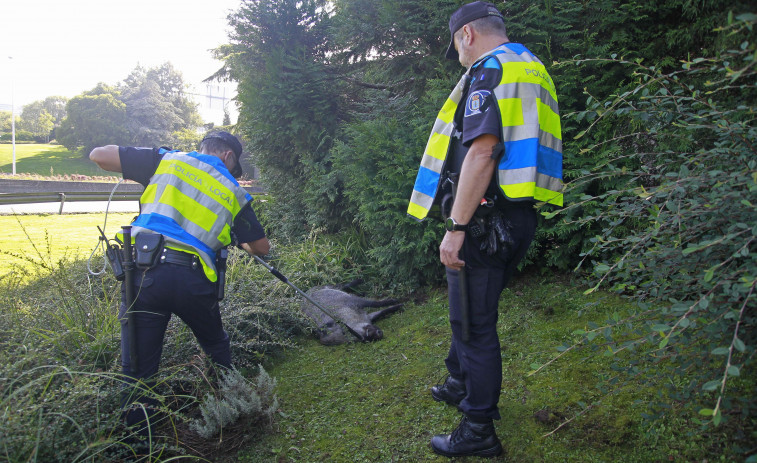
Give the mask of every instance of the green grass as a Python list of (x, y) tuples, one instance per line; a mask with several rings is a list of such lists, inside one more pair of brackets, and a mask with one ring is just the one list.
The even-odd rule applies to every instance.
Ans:
[[(41, 144), (16, 144), (16, 174), (31, 174), (43, 176), (68, 175), (104, 176), (111, 175), (80, 155), (72, 153), (61, 145)], [(13, 157), (11, 144), (0, 144), (0, 173), (12, 173), (12, 161)]]
[[(609, 294), (584, 296), (575, 282), (551, 277), (528, 276), (519, 278), (501, 299), (498, 329), (502, 346), (504, 376), (500, 406), (502, 418), (495, 424), (506, 453), (496, 461), (541, 462), (581, 462), (734, 461), (730, 448), (722, 449), (724, 438), (719, 434), (701, 434), (698, 425), (685, 413), (676, 414), (652, 424), (640, 418), (644, 410), (633, 402), (650, 398), (656, 392), (643, 384), (602, 395), (595, 386), (611, 361), (607, 357), (580, 350), (571, 352), (532, 376), (533, 364), (542, 364), (558, 355), (556, 346), (573, 339), (572, 331), (626, 309), (627, 302)], [(289, 352), (267, 370), (277, 379), (281, 413), (277, 420), (277, 432), (266, 436), (238, 456), (242, 462), (389, 462), (450, 461), (432, 453), (428, 444), (433, 434), (449, 432), (456, 427), (461, 416), (454, 408), (435, 402), (429, 395), (429, 387), (444, 379), (444, 362), (450, 338), (445, 291), (437, 288), (426, 302), (407, 305), (404, 311), (378, 323), (386, 337), (375, 343), (325, 347), (312, 340), (302, 340), (301, 350)], [(548, 423), (537, 420), (534, 414), (542, 409), (548, 411)], [(602, 407), (584, 408), (598, 402)], [(471, 457), (460, 461), (479, 461)]]
[[(55, 266), (60, 259), (74, 260), (87, 258), (98, 243), (99, 232), (96, 227), (103, 227), (104, 214), (79, 214), (51, 215), (0, 215), (0, 228), (4, 231), (0, 243), (0, 277), (14, 270), (31, 270), (42, 265)], [(109, 214), (106, 233), (111, 239), (122, 225), (128, 225), (135, 214), (119, 213)], [(94, 267), (102, 267), (102, 257), (92, 262)]]
[[(254, 437), (241, 451), (208, 456), (209, 461), (272, 462), (444, 462), (449, 460), (432, 454), (428, 444), (434, 433), (449, 433), (461, 418), (455, 409), (432, 400), (427, 389), (442, 380), (449, 339), (446, 296), (443, 288), (418, 289), (403, 311), (378, 322), (386, 337), (375, 343), (325, 347), (309, 336), (296, 337), (290, 342), (275, 341), (283, 353), (271, 356), (280, 349), (263, 349), (273, 341), (250, 328), (261, 326), (263, 331), (292, 324), (288, 310), (299, 305), (299, 297), (260, 266), (237, 258), (231, 262), (222, 314), (232, 339), (234, 361), (250, 374), (259, 360), (278, 383), (279, 410), (272, 430), (258, 425), (243, 432)], [(641, 381), (629, 383), (631, 387), (613, 389), (609, 366), (613, 358), (586, 347), (572, 349), (533, 375), (533, 371), (558, 356), (557, 346), (579, 341), (573, 331), (629, 311), (629, 302), (609, 293), (584, 294), (580, 283), (564, 276), (527, 274), (516, 279), (501, 299), (498, 327), (502, 348), (504, 374), (500, 404), (502, 419), (495, 423), (506, 454), (495, 461), (542, 462), (636, 462), (743, 461), (742, 453), (754, 436), (754, 419), (731, 416), (729, 422), (703, 432), (693, 412), (676, 402), (661, 421), (645, 422), (643, 404), (653, 398), (658, 389)], [(97, 428), (99, 434), (86, 437), (85, 445), (117, 445), (109, 424), (117, 415), (117, 385), (106, 386), (106, 375), (117, 370), (118, 346), (116, 317), (117, 288), (85, 277), (83, 266), (59, 267), (56, 263), (72, 256), (88, 256), (97, 241), (96, 225), (102, 225), (103, 214), (0, 217), (5, 234), (0, 239), (0, 248), (8, 261), (8, 249), (29, 257), (18, 261), (58, 269), (53, 280), (38, 279), (31, 287), (16, 287), (6, 278), (0, 297), (5, 309), (0, 314), (0, 360), (5, 369), (0, 382), (0, 391), (19, 391), (16, 401), (36, 410), (40, 399), (56, 413), (74, 416), (77, 429)], [(345, 281), (361, 271), (343, 266), (356, 251), (350, 241), (325, 238), (279, 249), (278, 267), (300, 287)], [(182, 364), (195, 361), (199, 350), (189, 331), (176, 321), (166, 337), (163, 371), (182, 375), (197, 369)], [(44, 375), (29, 383), (28, 389), (7, 386), (32, 376), (40, 364), (94, 372), (106, 369), (102, 376), (65, 381), (66, 393), (37, 392), (48, 383)], [(43, 416), (59, 440), (78, 447), (77, 431), (53, 424), (54, 416)], [(112, 214), (107, 221), (109, 237), (132, 217), (128, 214)], [(27, 435), (38, 437), (49, 432), (32, 424), (43, 415), (22, 416), (29, 421)], [(537, 420), (534, 413), (546, 410), (547, 422)], [(227, 434), (219, 449), (235, 444)], [(375, 281), (366, 283), (372, 293), (379, 289)], [(597, 384), (610, 385), (608, 393), (599, 391)], [(37, 243), (37, 251), (28, 243), (27, 234)], [(61, 373), (55, 384), (69, 377)]]

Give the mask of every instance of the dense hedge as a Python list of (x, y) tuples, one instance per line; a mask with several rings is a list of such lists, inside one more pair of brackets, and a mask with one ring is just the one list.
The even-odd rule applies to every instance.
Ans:
[[(557, 84), (562, 114), (567, 208), (560, 210), (541, 209), (539, 232), (526, 263), (585, 271), (594, 284), (607, 284), (645, 304), (631, 321), (616, 320), (587, 329), (583, 342), (597, 342), (597, 334), (620, 351), (637, 350), (652, 363), (619, 363), (618, 369), (660, 380), (672, 371), (687, 385), (667, 395), (697, 404), (716, 423), (723, 419), (722, 407), (751, 411), (750, 384), (734, 391), (740, 405), (728, 399), (728, 379), (752, 367), (754, 322), (747, 307), (754, 306), (755, 175), (754, 90), (755, 17), (748, 2), (719, 0), (658, 2), (602, 0), (592, 2), (513, 0), (502, 5), (511, 41), (524, 43), (544, 61)], [(433, 118), (463, 69), (442, 57), (448, 40), (447, 20), (462, 0), (344, 0), (333, 2), (317, 0), (252, 0), (231, 16), (231, 43), (216, 52), (227, 63), (223, 73), (239, 82), (240, 129), (249, 139), (264, 181), (275, 198), (270, 209), (270, 232), (295, 239), (316, 230), (334, 231), (349, 228), (360, 238), (368, 268), (389, 284), (419, 284), (437, 281), (443, 276), (436, 254), (442, 228), (432, 222), (419, 225), (404, 215), (413, 180)], [(712, 406), (706, 396), (713, 390), (720, 391)]]

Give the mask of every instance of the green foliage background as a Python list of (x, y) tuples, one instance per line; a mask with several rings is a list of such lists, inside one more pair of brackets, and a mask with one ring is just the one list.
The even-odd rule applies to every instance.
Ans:
[(101, 82), (94, 88), (68, 100), (65, 106), (65, 115), (55, 133), (59, 142), (72, 152), (77, 152), (86, 157), (93, 148), (108, 144), (131, 146), (168, 146), (180, 149), (195, 149), (200, 137), (195, 132), (202, 122), (196, 107), (185, 92), (185, 86), (181, 73), (175, 70), (169, 62), (158, 67), (146, 69), (138, 65), (122, 82), (114, 87)]
[[(562, 110), (567, 208), (543, 211), (539, 231), (525, 264), (583, 270), (593, 286), (606, 285), (640, 303), (636, 312), (608, 323), (595, 322), (579, 331), (584, 343), (618, 358), (607, 378), (629, 388), (640, 375), (662, 385), (671, 375), (678, 378), (650, 409), (657, 415), (677, 400), (688, 405), (704, 424), (723, 422), (730, 413), (751, 416), (755, 409), (752, 383), (731, 389), (729, 379), (753, 371), (755, 278), (754, 244), (757, 231), (755, 208), (755, 19), (750, 2), (716, 0), (697, 2), (678, 0), (660, 2), (600, 0), (595, 2), (514, 0), (498, 5), (506, 15), (510, 40), (524, 43), (546, 64), (556, 82)], [(316, 230), (352, 230), (365, 247), (365, 266), (389, 285), (435, 283), (441, 278), (436, 249), (442, 232), (434, 223), (416, 224), (404, 215), (413, 180), (433, 117), (463, 69), (442, 57), (448, 40), (447, 19), (463, 1), (252, 1), (247, 2), (229, 19), (234, 27), (230, 44), (216, 50), (226, 64), (220, 74), (238, 81), (241, 119), (238, 129), (249, 139), (263, 178), (274, 198), (270, 208), (272, 233), (295, 238)]]

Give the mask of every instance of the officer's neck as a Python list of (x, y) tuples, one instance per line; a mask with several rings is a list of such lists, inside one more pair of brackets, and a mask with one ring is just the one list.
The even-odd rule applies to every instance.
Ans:
[(508, 36), (492, 35), (483, 36), (479, 35), (476, 42), (473, 47), (472, 54), (477, 57), (471, 64), (471, 66), (482, 58), (492, 53), (492, 51), (509, 42)]

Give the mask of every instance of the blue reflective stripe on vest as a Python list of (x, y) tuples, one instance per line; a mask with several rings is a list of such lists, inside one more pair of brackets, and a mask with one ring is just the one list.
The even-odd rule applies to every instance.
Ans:
[(505, 154), (500, 161), (499, 165), (499, 169), (516, 169), (536, 166), (538, 172), (558, 178), (562, 179), (562, 154), (543, 145), (539, 145), (539, 140), (536, 138), (522, 140), (505, 142)]
[(435, 195), (440, 178), (440, 174), (421, 166), (417, 175), (414, 190), (415, 190), (432, 197)]

